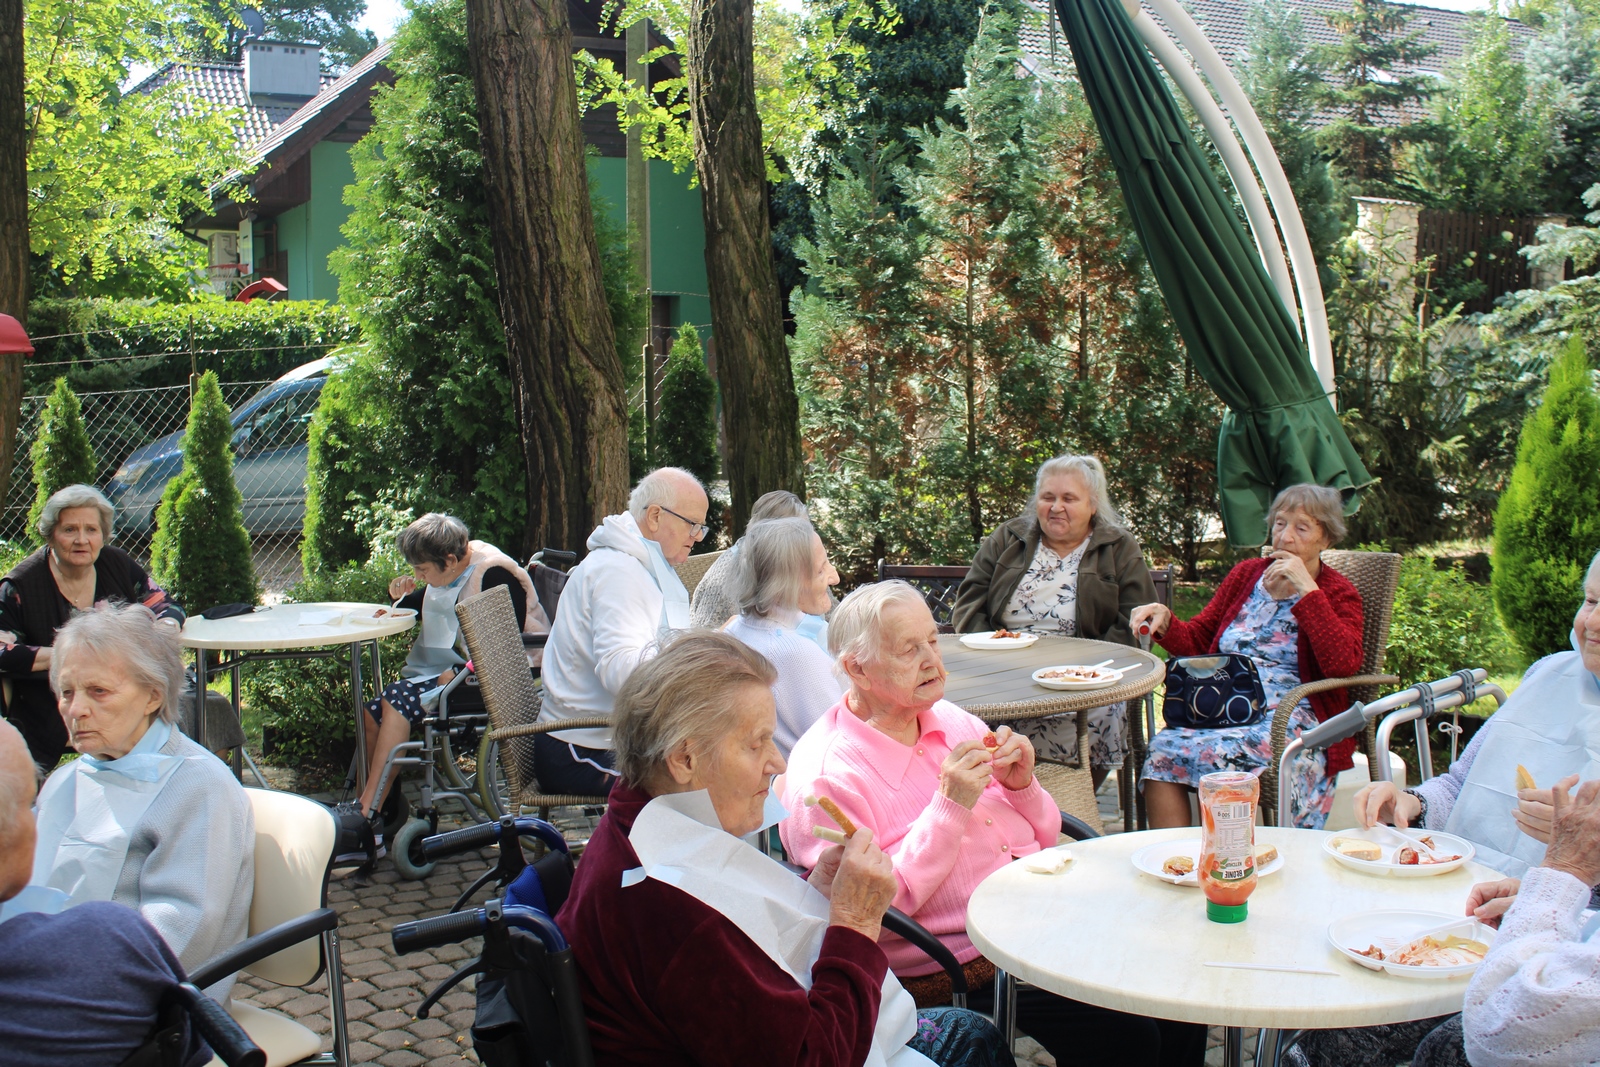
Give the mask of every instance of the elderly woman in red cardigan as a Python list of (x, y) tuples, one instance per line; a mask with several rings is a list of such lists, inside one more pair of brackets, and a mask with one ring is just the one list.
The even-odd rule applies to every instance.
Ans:
[[(1363, 620), (1361, 595), (1347, 578), (1321, 562), (1321, 552), (1340, 541), (1345, 532), (1341, 494), (1332, 489), (1302, 483), (1281, 491), (1268, 513), (1272, 552), (1236, 565), (1203, 611), (1190, 621), (1179, 621), (1161, 604), (1136, 607), (1129, 618), (1135, 632), (1147, 620), (1158, 643), (1175, 656), (1224, 652), (1248, 655), (1257, 667), (1268, 708), (1275, 710), (1282, 695), (1303, 682), (1357, 674), (1362, 658)], [(1190, 823), (1189, 795), (1204, 774), (1222, 770), (1256, 770), (1272, 760), (1270, 714), (1256, 725), (1208, 729), (1164, 728), (1151, 741), (1141, 782), (1153, 827), (1183, 826)], [(1331, 807), (1336, 775), (1351, 766), (1354, 738), (1296, 761), (1290, 784), (1295, 826), (1321, 829)], [(1289, 738), (1347, 708), (1348, 696), (1343, 688), (1313, 695), (1290, 712)]]

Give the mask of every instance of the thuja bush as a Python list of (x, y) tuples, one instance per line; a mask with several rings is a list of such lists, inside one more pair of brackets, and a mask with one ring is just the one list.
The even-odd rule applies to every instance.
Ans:
[(49, 497), (66, 486), (76, 484), (94, 484), (97, 479), (97, 461), (84, 421), (80, 401), (64, 377), (59, 377), (41, 412), (39, 430), (30, 452), (36, 496), (28, 517), (27, 533), (38, 541), (37, 522)]

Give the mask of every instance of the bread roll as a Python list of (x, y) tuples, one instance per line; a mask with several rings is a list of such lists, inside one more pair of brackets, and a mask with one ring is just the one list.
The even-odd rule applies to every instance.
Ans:
[(1535, 780), (1529, 771), (1523, 765), (1518, 764), (1516, 768), (1516, 787), (1518, 790), (1538, 788)]

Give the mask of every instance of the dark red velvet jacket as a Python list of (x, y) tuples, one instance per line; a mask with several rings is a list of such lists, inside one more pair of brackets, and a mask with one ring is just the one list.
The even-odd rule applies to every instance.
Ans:
[[(1299, 627), (1297, 646), (1301, 682), (1356, 675), (1361, 667), (1363, 648), (1363, 608), (1360, 593), (1346, 577), (1324, 563), (1316, 582), (1319, 588), (1301, 598), (1291, 609)], [(1202, 612), (1186, 623), (1175, 618), (1159, 643), (1173, 655), (1199, 655), (1218, 652), (1221, 635), (1241, 610), (1271, 559), (1249, 559), (1235, 566)], [(1350, 706), (1346, 689), (1342, 688), (1310, 696), (1309, 702), (1318, 721), (1325, 721)], [(1328, 748), (1326, 769), (1331, 776), (1351, 767), (1358, 738), (1350, 738)]]
[(649, 878), (623, 889), (621, 873), (640, 865), (627, 836), (648, 795), (624, 783), (613, 788), (608, 807), (577, 868), (569, 897), (556, 921), (572, 945), (581, 971), (584, 1002), (597, 1065), (694, 1065), (740, 1067), (759, 1065), (861, 1065), (870, 1049), (888, 960), (875, 942), (852, 930), (831, 926), (824, 938), (809, 994), (723, 915), (677, 888)]

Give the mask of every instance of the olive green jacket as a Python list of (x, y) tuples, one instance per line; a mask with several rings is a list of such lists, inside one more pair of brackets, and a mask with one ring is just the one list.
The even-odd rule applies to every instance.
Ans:
[[(1131, 533), (1111, 523), (1095, 521), (1078, 570), (1077, 605), (1077, 636), (1132, 645), (1136, 644), (1127, 620), (1134, 606), (1156, 602), (1156, 594), (1138, 542)], [(951, 617), (956, 633), (975, 633), (996, 629), (1008, 602), (1032, 562), (1040, 540), (1038, 523), (1026, 514), (1002, 524), (983, 542), (958, 590)]]

